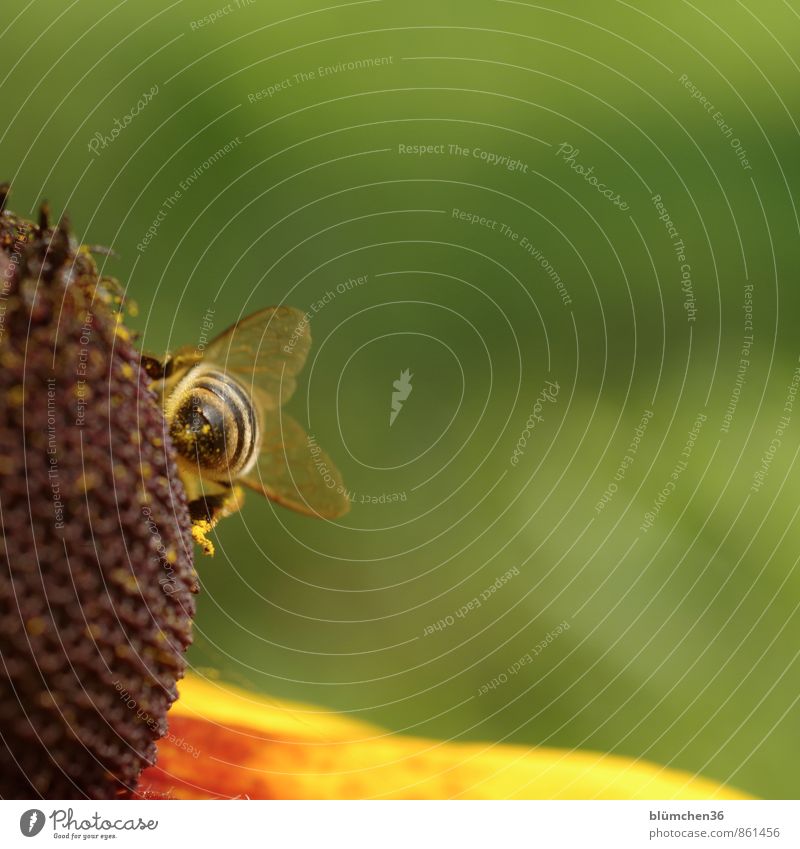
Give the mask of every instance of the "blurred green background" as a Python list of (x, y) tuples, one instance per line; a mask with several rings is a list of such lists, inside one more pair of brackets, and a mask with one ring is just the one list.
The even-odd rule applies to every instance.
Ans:
[[(797, 466), (800, 406), (785, 402), (798, 364), (798, 149), (800, 14), (796, 2), (523, 2), (376, 0), (328, 6), (306, 0), (168, 3), (35, 0), (5, 17), (2, 28), (3, 176), (14, 182), (14, 210), (29, 214), (43, 196), (69, 214), (81, 239), (116, 250), (103, 269), (123, 281), (141, 310), (133, 321), (144, 348), (158, 352), (199, 341), (210, 308), (216, 333), (256, 308), (283, 301), (306, 310), (333, 291), (311, 318), (315, 347), (291, 409), (336, 460), (353, 495), (353, 511), (339, 523), (314, 522), (249, 496), (245, 510), (219, 527), (217, 558), (198, 562), (203, 587), (190, 659), (197, 670), (264, 693), (329, 706), (407, 733), (613, 751), (705, 774), (765, 797), (797, 796), (800, 499)], [(547, 380), (560, 384), (513, 465), (511, 457)], [(390, 429), (392, 383), (408, 367), (414, 388)], [(753, 483), (784, 415), (788, 418), (760, 488)], [(645, 411), (653, 411), (631, 463), (617, 475)], [(518, 663), (563, 622), (570, 626), (529, 662)], [(685, 292), (674, 244), (683, 240), (690, 287)], [(585, 176), (594, 176), (629, 206), (613, 205)], [(665, 485), (671, 490), (648, 529), (642, 526)], [(660, 220), (653, 196), (660, 195), (678, 236)], [(513, 170), (481, 158), (481, 152), (519, 162)], [(414, 145), (440, 145), (425, 156), (403, 151)], [(339, 293), (336, 285), (363, 275), (367, 281)], [(487, 220), (487, 226), (458, 219), (461, 211)], [(596, 505), (614, 482), (618, 488), (601, 510)], [(690, 439), (698, 413), (707, 419)]]

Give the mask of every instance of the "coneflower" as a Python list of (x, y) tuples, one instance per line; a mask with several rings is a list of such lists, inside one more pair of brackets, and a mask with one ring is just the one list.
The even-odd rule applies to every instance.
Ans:
[(177, 696), (176, 683), (185, 670), (184, 653), (190, 642), (196, 584), (189, 516), (162, 413), (126, 328), (113, 281), (100, 277), (90, 251), (76, 244), (65, 221), (52, 228), (44, 207), (37, 223), (23, 220), (5, 209), (9, 186), (0, 186), (0, 517), (2, 560), (0, 567), (0, 797), (107, 798), (131, 794), (142, 770), (155, 761), (156, 742), (167, 730), (166, 713)]

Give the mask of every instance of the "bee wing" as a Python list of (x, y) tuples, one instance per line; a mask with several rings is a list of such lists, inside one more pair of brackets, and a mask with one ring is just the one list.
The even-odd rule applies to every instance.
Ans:
[(339, 472), (326, 453), (309, 438), (301, 425), (282, 411), (267, 418), (263, 429), (261, 448), (256, 464), (248, 474), (237, 481), (281, 504), (303, 514), (331, 519), (340, 517), (349, 510), (350, 502)]
[(235, 378), (258, 398), (259, 406), (265, 410), (274, 410), (289, 400), (296, 388), (295, 376), (303, 369), (311, 344), (308, 315), (294, 308), (282, 306), (263, 309), (239, 321), (210, 342), (205, 352), (205, 359)]

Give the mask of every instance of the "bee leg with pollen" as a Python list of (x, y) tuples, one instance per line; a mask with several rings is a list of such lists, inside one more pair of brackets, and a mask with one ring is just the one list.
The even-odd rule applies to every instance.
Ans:
[(234, 514), (240, 510), (244, 501), (244, 494), (242, 488), (238, 486), (225, 486), (221, 484), (215, 484), (223, 490), (214, 493), (195, 491), (191, 492), (188, 506), (192, 527), (191, 532), (194, 540), (206, 555), (213, 556), (215, 552), (214, 544), (208, 536), (220, 520)]

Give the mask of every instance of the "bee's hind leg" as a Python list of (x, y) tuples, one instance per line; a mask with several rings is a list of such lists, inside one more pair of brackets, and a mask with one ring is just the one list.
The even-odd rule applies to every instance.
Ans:
[(215, 550), (213, 542), (207, 537), (219, 520), (231, 515), (240, 509), (244, 500), (243, 492), (240, 487), (234, 486), (221, 493), (200, 496), (190, 501), (188, 507), (192, 525), (192, 537), (206, 555), (213, 556)]

